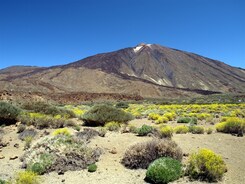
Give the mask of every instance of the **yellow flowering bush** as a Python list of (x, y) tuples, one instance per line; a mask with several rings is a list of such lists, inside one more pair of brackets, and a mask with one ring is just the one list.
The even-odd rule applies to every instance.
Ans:
[(208, 181), (210, 182), (220, 180), (225, 172), (227, 171), (227, 169), (226, 165), (221, 156), (216, 154), (212, 151), (207, 149), (201, 149), (196, 153), (191, 154), (188, 163), (187, 168), (187, 172), (190, 177), (194, 179), (198, 179)]
[(62, 135), (70, 136), (71, 134), (71, 133), (68, 128), (61, 128), (59, 129), (58, 129), (53, 132), (53, 136)]

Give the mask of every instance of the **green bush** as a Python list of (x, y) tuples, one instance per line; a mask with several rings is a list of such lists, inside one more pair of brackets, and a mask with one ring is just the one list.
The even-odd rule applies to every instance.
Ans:
[(137, 134), (140, 136), (145, 136), (149, 134), (150, 133), (152, 133), (153, 129), (153, 127), (148, 125), (144, 125), (146, 124), (142, 125), (138, 130), (137, 128)]
[(189, 132), (191, 132), (193, 134), (204, 134), (205, 130), (204, 127), (198, 126), (190, 126), (189, 128)]
[(20, 109), (6, 102), (0, 102), (0, 126), (4, 124), (7, 125), (11, 124), (15, 124), (17, 120), (17, 118), (20, 113)]
[(154, 139), (152, 140), (147, 142), (141, 143), (139, 143), (128, 148), (123, 157), (123, 158), (121, 162), (125, 167), (132, 169), (142, 168), (145, 169), (148, 167), (151, 162), (161, 157), (171, 157), (178, 160), (181, 160), (183, 155), (181, 150), (175, 142), (171, 140), (167, 139)]
[(145, 180), (148, 182), (156, 184), (166, 184), (170, 182), (174, 181), (180, 178), (182, 173), (182, 166), (180, 162), (180, 161), (170, 158), (166, 157), (164, 158), (160, 158), (151, 163), (147, 170)]
[(119, 131), (120, 127), (120, 124), (117, 122), (111, 121), (113, 122), (109, 122), (105, 124), (105, 128), (109, 130), (110, 131)]
[(180, 117), (177, 121), (177, 123), (189, 123), (191, 120), (191, 118), (189, 117)]
[(116, 105), (117, 108), (120, 108), (125, 109), (129, 107), (128, 103), (126, 102), (118, 102)]
[(103, 126), (108, 122), (115, 121), (120, 123), (124, 123), (129, 121), (133, 119), (133, 117), (131, 114), (127, 113), (120, 109), (116, 108), (112, 106), (106, 105), (96, 105), (93, 107), (85, 113), (84, 112), (83, 116), (80, 118), (84, 121), (85, 125), (92, 126)]
[(6, 181), (1, 179), (0, 180), (0, 184), (6, 184)]
[(27, 168), (28, 170), (33, 172), (39, 175), (44, 174), (46, 170), (45, 169), (44, 165), (38, 162), (34, 162), (36, 163), (32, 164)]
[(29, 102), (31, 103), (27, 103), (22, 106), (23, 109), (29, 110), (33, 112), (40, 113), (48, 115), (57, 116), (55, 115), (60, 115), (65, 118), (72, 118), (76, 117), (75, 113), (73, 111), (63, 108), (52, 105), (48, 103), (42, 102)]
[(90, 164), (88, 167), (88, 172), (95, 172), (97, 169), (97, 165), (95, 164)]
[(207, 149), (201, 149), (196, 153), (191, 154), (187, 165), (187, 173), (190, 177), (194, 179), (198, 179), (211, 182), (216, 181), (221, 179), (223, 175), (227, 170), (227, 169), (226, 165), (221, 156), (220, 156), (216, 154), (212, 151)]

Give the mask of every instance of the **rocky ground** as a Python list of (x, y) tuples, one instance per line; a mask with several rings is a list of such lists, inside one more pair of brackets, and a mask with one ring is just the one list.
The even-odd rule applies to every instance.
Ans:
[[(103, 149), (103, 153), (98, 163), (97, 164), (98, 168), (96, 172), (90, 174), (87, 170), (77, 171), (68, 171), (63, 176), (53, 172), (42, 176), (42, 183), (47, 184), (59, 184), (63, 183), (70, 184), (78, 183), (103, 184), (136, 184), (145, 183), (144, 180), (146, 170), (142, 169), (134, 170), (126, 169), (120, 162), (126, 149), (130, 146), (137, 143), (146, 141), (151, 139), (151, 137), (139, 137), (131, 133), (127, 133), (107, 132), (106, 137), (95, 137), (88, 145), (92, 147), (99, 147)], [(185, 154), (188, 154), (195, 151), (199, 148), (208, 148), (221, 155), (224, 159), (228, 167), (228, 170), (220, 184), (243, 184), (245, 180), (245, 160), (244, 156), (245, 150), (245, 137), (236, 137), (228, 134), (214, 133), (209, 135), (205, 134), (199, 135), (195, 134), (184, 134), (178, 135), (174, 134), (173, 139), (182, 149)], [(21, 162), (19, 159), (24, 152), (23, 150), (24, 144), (18, 137), (16, 126), (3, 127), (5, 133), (2, 141), (8, 144), (0, 148), (0, 178), (5, 179), (13, 177), (15, 172), (20, 170)], [(151, 121), (144, 119), (130, 121), (130, 123), (140, 127), (143, 124), (151, 124)], [(173, 183), (186, 184), (191, 182), (187, 179), (189, 178), (183, 178)], [(204, 183), (204, 182), (195, 181), (190, 183)], [(40, 136), (44, 130), (39, 132), (39, 136)], [(47, 130), (50, 132), (54, 130)]]

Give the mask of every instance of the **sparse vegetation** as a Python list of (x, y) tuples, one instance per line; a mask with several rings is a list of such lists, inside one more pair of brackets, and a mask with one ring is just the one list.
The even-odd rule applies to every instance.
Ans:
[(122, 164), (126, 167), (132, 169), (142, 168), (145, 169), (148, 167), (151, 162), (158, 158), (163, 157), (171, 157), (175, 159), (180, 160), (182, 159), (182, 152), (181, 150), (175, 142), (170, 140), (166, 140), (154, 139), (154, 140), (142, 143), (137, 144), (132, 146), (126, 151), (122, 160)]
[(215, 181), (220, 180), (227, 169), (226, 165), (221, 156), (220, 156), (216, 154), (212, 151), (207, 149), (201, 149), (196, 153), (194, 153), (190, 156), (187, 168), (187, 172), (190, 177), (194, 179), (198, 179), (207, 181), (211, 182)]
[(180, 161), (171, 158), (165, 157), (164, 158), (160, 158), (154, 161), (150, 165), (147, 170), (145, 180), (151, 183), (158, 184), (163, 183), (161, 184), (166, 184), (172, 181), (174, 181), (180, 178), (182, 173), (182, 167)]

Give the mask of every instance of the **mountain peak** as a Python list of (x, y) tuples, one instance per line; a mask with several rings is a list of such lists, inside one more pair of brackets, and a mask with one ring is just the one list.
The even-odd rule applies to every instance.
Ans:
[(133, 48), (133, 49), (135, 53), (139, 52), (142, 48), (146, 47), (150, 47), (150, 49), (152, 44), (140, 43), (137, 45), (135, 45), (137, 46)]

